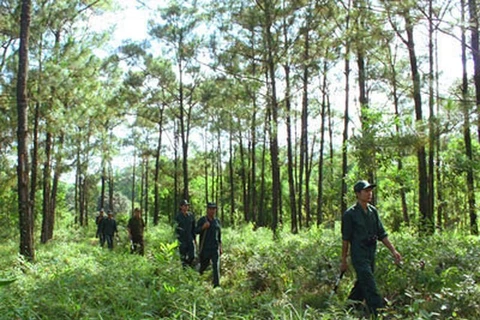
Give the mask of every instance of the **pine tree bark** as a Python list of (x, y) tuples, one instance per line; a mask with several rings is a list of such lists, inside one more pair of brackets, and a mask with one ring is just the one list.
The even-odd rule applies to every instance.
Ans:
[[(470, 111), (468, 99), (468, 88), (467, 59), (467, 47), (465, 30), (463, 28), (461, 37), (462, 47), (462, 101), (464, 120), (463, 130), (465, 145), (465, 154), (469, 162), (466, 173), (467, 183), (467, 191), (468, 207), (470, 222), (470, 232), (474, 235), (478, 235), (477, 215), (476, 212), (475, 189), (473, 165), (474, 161), (473, 156), (470, 126)], [(462, 0), (462, 23), (465, 22), (465, 5), (464, 0)]]
[[(413, 94), (415, 109), (416, 120), (421, 137), (424, 130), (423, 125), (422, 102), (421, 97), (420, 74), (418, 69), (417, 58), (415, 50), (414, 38), (413, 33), (414, 29), (409, 12), (407, 10), (404, 14), (405, 24), (407, 36), (406, 44), (408, 49), (413, 87)], [(421, 143), (417, 148), (418, 173), (419, 209), (421, 216), (421, 227), (424, 232), (433, 233), (434, 229), (434, 223), (432, 213), (429, 209), (428, 182), (426, 156), (426, 147)]]
[[(30, 191), (30, 203), (32, 212), (32, 216), (35, 217), (36, 213), (35, 207), (36, 201), (37, 184), (38, 176), (38, 154), (39, 144), (38, 140), (39, 130), (40, 106), (39, 101), (35, 105), (34, 120), (33, 137), (33, 148), (31, 153), (32, 155), (31, 168)], [(41, 74), (41, 66), (40, 69)]]
[(154, 203), (153, 218), (153, 222), (154, 226), (158, 225), (160, 212), (160, 198), (159, 191), (160, 183), (159, 179), (160, 175), (160, 160), (162, 141), (163, 114), (163, 106), (160, 111), (160, 119), (158, 125), (158, 130), (159, 130), (156, 150), (155, 153), (155, 159), (154, 182)]
[[(395, 64), (391, 52), (389, 52), (389, 67), (392, 74), (390, 78), (390, 82), (392, 87), (392, 94), (394, 109), (395, 117), (400, 120), (399, 98), (398, 87), (397, 72)], [(407, 201), (405, 187), (403, 181), (400, 184), (400, 196), (402, 211), (403, 222), (407, 225), (411, 224), (410, 223), (410, 219), (408, 213)], [(398, 151), (397, 162), (397, 169), (399, 173), (403, 173), (403, 147)], [(401, 129), (400, 125), (397, 120), (395, 124), (395, 131), (398, 137), (401, 133)]]
[(52, 153), (53, 137), (51, 133), (47, 131), (45, 141), (45, 158), (43, 172), (43, 198), (42, 209), (43, 217), (42, 222), (41, 239), (41, 243), (46, 243), (49, 239), (48, 235), (51, 233), (49, 229), (50, 225), (49, 221), (50, 221), (51, 206), (50, 202), (51, 186), (51, 161)]
[(429, 28), (428, 37), (429, 75), (428, 80), (429, 78), (429, 117), (428, 121), (429, 125), (429, 137), (428, 160), (428, 173), (427, 177), (428, 181), (428, 209), (431, 214), (432, 223), (434, 223), (435, 192), (435, 157), (436, 137), (435, 114), (434, 109), (435, 103), (434, 94), (434, 82), (435, 78), (434, 63), (434, 46), (433, 39), (434, 35), (433, 14), (433, 7), (432, 0), (428, 0), (428, 13), (429, 17), (428, 22)]
[[(348, 172), (348, 136), (349, 112), (350, 86), (350, 55), (351, 47), (350, 40), (347, 39), (345, 46), (344, 75), (345, 73), (345, 97), (344, 122), (342, 144), (342, 173), (341, 196), (341, 214), (347, 210), (347, 196), (346, 198), (347, 190), (346, 179)], [(347, 32), (350, 28), (350, 12), (348, 12), (346, 20), (346, 28)], [(349, 5), (348, 7), (349, 9), (351, 4), (349, 0)]]
[(250, 129), (251, 133), (251, 139), (249, 147), (250, 156), (251, 158), (250, 163), (249, 188), (249, 192), (250, 206), (249, 204), (250, 212), (250, 217), (256, 226), (257, 224), (257, 216), (258, 218), (257, 210), (258, 206), (257, 201), (257, 177), (256, 179), (257, 165), (256, 153), (257, 145), (256, 122), (257, 113), (256, 96), (253, 96), (253, 110), (251, 120), (251, 125)]
[(31, 206), (29, 199), (29, 164), (28, 147), (29, 143), (28, 124), (28, 96), (27, 91), (28, 69), (28, 53), (31, 5), (31, 0), (22, 0), (20, 30), (20, 36), (19, 55), (17, 79), (17, 133), (18, 144), (17, 148), (18, 162), (17, 170), (18, 192), (19, 223), (20, 231), (20, 254), (32, 262), (35, 258), (34, 239), (34, 221)]
[[(266, 178), (265, 180), (266, 172), (266, 164), (267, 134), (268, 136), (267, 126), (264, 127), (262, 146), (262, 150), (260, 176), (261, 177), (260, 184), (259, 210), (258, 213), (258, 226), (267, 226), (267, 221), (266, 212), (267, 210), (265, 198), (266, 198)], [(265, 124), (269, 124), (268, 123), (270, 117), (268, 108), (265, 114)]]
[[(309, 203), (303, 199), (303, 188), (305, 185), (305, 196), (307, 197), (309, 185), (307, 181), (308, 161), (309, 160), (308, 149), (308, 93), (309, 75), (309, 70), (310, 66), (308, 62), (310, 59), (310, 32), (306, 27), (304, 38), (304, 46), (303, 59), (305, 63), (303, 67), (302, 88), (302, 101), (301, 122), (300, 145), (299, 173), (298, 178), (298, 206), (299, 224), (302, 228), (302, 220), (301, 220), (303, 209), (309, 207)], [(305, 210), (306, 218), (306, 227), (310, 227), (311, 220), (310, 209)], [(311, 20), (308, 17), (307, 20)], [(304, 176), (305, 178), (305, 184), (304, 181)]]
[(104, 209), (105, 207), (105, 201), (106, 183), (107, 178), (106, 175), (105, 161), (102, 161), (102, 167), (101, 182), (100, 201), (100, 209)]
[[(360, 158), (359, 162), (361, 169), (361, 174), (373, 183), (375, 180), (375, 173), (376, 159), (374, 142), (375, 143), (374, 133), (372, 129), (372, 121), (369, 114), (369, 102), (367, 94), (367, 86), (366, 53), (364, 39), (357, 36), (356, 43), (356, 49), (358, 73), (359, 105), (360, 103), (360, 117), (362, 132), (362, 138)], [(367, 31), (366, 23), (367, 24), (362, 8), (367, 5), (362, 1), (355, 1), (354, 4), (359, 16), (357, 18), (356, 25), (357, 33), (361, 35)], [(372, 202), (375, 203), (375, 196)]]
[(277, 235), (279, 221), (281, 221), (281, 187), (279, 161), (278, 128), (278, 116), (279, 106), (277, 98), (276, 69), (276, 63), (274, 57), (275, 48), (274, 47), (274, 41), (272, 32), (273, 24), (273, 3), (270, 1), (264, 1), (263, 6), (259, 5), (263, 11), (265, 19), (265, 24), (264, 28), (265, 33), (266, 55), (266, 66), (268, 74), (270, 95), (267, 108), (270, 110), (270, 116), (268, 124), (270, 160), (271, 162), (272, 188), (272, 220), (270, 225), (275, 238)]
[(469, 13), (470, 15), (469, 21), (471, 37), (471, 52), (473, 60), (474, 71), (474, 75), (475, 99), (477, 110), (477, 135), (480, 142), (480, 56), (479, 33), (480, 25), (478, 13), (478, 8), (476, 0), (468, 0)]
[(249, 196), (248, 189), (248, 179), (246, 157), (244, 144), (243, 137), (243, 133), (239, 131), (239, 143), (240, 163), (241, 167), (240, 171), (241, 185), (242, 190), (243, 208), (244, 218), (245, 222), (250, 222)]
[[(321, 225), (324, 219), (323, 208), (323, 197), (324, 163), (324, 159), (325, 137), (327, 109), (327, 75), (328, 71), (327, 64), (327, 59), (325, 58), (323, 62), (323, 67), (322, 74), (323, 78), (322, 85), (322, 91), (321, 114), (320, 137), (319, 154), (318, 175), (318, 179), (317, 183), (318, 187), (317, 203), (316, 222), (317, 226)], [(328, 49), (326, 49), (326, 53), (328, 53)], [(327, 54), (324, 56), (328, 56)]]
[[(180, 134), (182, 151), (183, 189), (182, 195), (184, 200), (189, 198), (188, 158), (188, 128), (187, 121), (185, 113), (184, 90), (183, 81), (183, 56), (180, 52), (179, 55), (178, 69), (179, 77), (179, 100), (180, 106), (179, 105)], [(180, 43), (179, 48), (183, 49), (183, 45), (184, 44)]]
[(112, 164), (113, 163), (109, 162), (108, 175), (108, 208), (111, 210), (113, 210), (114, 206), (114, 177)]
[[(297, 192), (295, 185), (294, 165), (295, 166), (293, 154), (293, 142), (291, 113), (292, 113), (291, 107), (290, 92), (290, 68), (288, 65), (284, 65), (285, 77), (286, 84), (285, 85), (285, 94), (286, 116), (287, 144), (287, 172), (288, 176), (289, 196), (289, 202), (291, 222), (291, 229), (290, 227), (292, 233), (297, 233), (302, 221), (300, 208), (297, 210), (297, 200), (296, 196)], [(301, 191), (301, 187), (298, 191), (300, 197)]]
[[(56, 156), (55, 157), (55, 166), (53, 170), (54, 174), (53, 175), (52, 188), (50, 198), (50, 219), (49, 224), (50, 222), (50, 229), (49, 227), (50, 233), (46, 236), (48, 236), (48, 240), (52, 239), (55, 228), (56, 206), (57, 202), (58, 188), (60, 180), (60, 177), (62, 173), (62, 159), (63, 161), (61, 149), (63, 149), (64, 139), (65, 135), (62, 133), (58, 139)], [(87, 218), (84, 224), (88, 226), (88, 220)]]
[[(234, 167), (233, 136), (233, 130), (232, 125), (233, 119), (229, 118), (229, 143), (228, 147), (229, 159), (228, 163), (229, 169), (229, 178), (228, 182), (229, 190), (229, 197), (230, 213), (229, 215), (231, 223), (234, 223), (235, 201), (235, 195), (234, 172)], [(220, 135), (217, 136), (220, 138)]]

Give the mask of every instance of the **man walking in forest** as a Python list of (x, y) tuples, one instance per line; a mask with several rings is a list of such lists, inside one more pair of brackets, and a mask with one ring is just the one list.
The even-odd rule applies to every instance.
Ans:
[(135, 207), (133, 215), (129, 220), (127, 226), (130, 242), (131, 240), (131, 253), (137, 253), (143, 256), (144, 254), (144, 237), (143, 237), (145, 225), (144, 221), (141, 215), (141, 210)]
[(95, 222), (97, 227), (96, 234), (96, 238), (99, 238), (99, 242), (101, 247), (103, 247), (105, 240), (105, 238), (103, 233), (101, 230), (102, 223), (105, 218), (103, 209), (104, 208), (100, 209), (99, 213), (96, 217)]
[(113, 246), (114, 236), (117, 231), (117, 225), (116, 221), (113, 217), (113, 212), (109, 209), (107, 218), (103, 219), (103, 220), (101, 224), (101, 229), (103, 233), (109, 249), (112, 250)]
[(357, 276), (357, 280), (349, 296), (350, 300), (358, 302), (366, 301), (370, 313), (376, 316), (379, 308), (384, 307), (384, 301), (377, 288), (374, 276), (374, 271), (376, 248), (377, 240), (382, 242), (391, 252), (395, 260), (395, 263), (400, 263), (402, 258), (400, 254), (389, 240), (387, 234), (379, 217), (377, 209), (371, 204), (373, 189), (377, 186), (361, 179), (354, 186), (354, 190), (357, 199), (357, 203), (345, 211), (342, 218), (342, 249), (341, 266), (340, 268), (342, 273), (347, 270), (347, 256), (350, 248), (351, 261)]
[(200, 264), (200, 275), (204, 272), (209, 265), (211, 260), (213, 271), (213, 287), (219, 287), (220, 272), (220, 268), (219, 264), (220, 260), (220, 256), (222, 253), (221, 230), (221, 226), (219, 220), (215, 217), (217, 208), (216, 203), (207, 203), (207, 215), (198, 220), (196, 229), (196, 233), (200, 234), (200, 246), (199, 250)]
[(180, 204), (180, 210), (177, 214), (175, 218), (176, 226), (176, 234), (179, 244), (179, 249), (181, 261), (184, 268), (187, 266), (192, 266), (194, 261), (195, 253), (196, 238), (195, 231), (195, 218), (193, 213), (189, 211), (189, 205), (188, 201), (184, 199)]

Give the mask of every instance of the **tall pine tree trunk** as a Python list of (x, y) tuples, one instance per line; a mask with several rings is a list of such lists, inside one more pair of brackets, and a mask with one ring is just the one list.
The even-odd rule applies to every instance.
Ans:
[(259, 201), (258, 224), (260, 226), (267, 226), (267, 219), (266, 214), (267, 208), (265, 199), (266, 195), (266, 178), (265, 180), (266, 172), (266, 161), (267, 137), (268, 133), (267, 126), (270, 116), (269, 111), (267, 108), (265, 115), (265, 125), (263, 134), (262, 149), (260, 176), (260, 194)]
[[(474, 180), (473, 162), (474, 164), (470, 127), (470, 111), (468, 99), (468, 81), (467, 70), (466, 39), (465, 30), (462, 30), (462, 101), (464, 120), (463, 131), (465, 143), (465, 154), (468, 160), (469, 160), (467, 168), (467, 192), (468, 206), (470, 221), (470, 230), (473, 235), (478, 235), (478, 232), (475, 195)], [(465, 11), (464, 9), (465, 5), (464, 0), (462, 0), (462, 22), (465, 22)]]
[(28, 50), (30, 22), (31, 0), (22, 0), (21, 18), (20, 27), (20, 38), (18, 68), (17, 79), (17, 134), (18, 144), (17, 148), (18, 160), (17, 170), (18, 188), (19, 225), (20, 231), (20, 254), (29, 260), (35, 260), (34, 239), (34, 223), (31, 205), (29, 199), (29, 165), (28, 148), (29, 144), (28, 125), (28, 97), (27, 90), (28, 68)]
[[(134, 153), (132, 171), (132, 182), (131, 189), (132, 187), (131, 194), (131, 212), (133, 213), (135, 205), (136, 193), (136, 164), (137, 154), (137, 150), (135, 149)], [(111, 208), (109, 209), (113, 211), (113, 208)]]
[[(234, 162), (233, 139), (233, 120), (230, 114), (229, 125), (229, 144), (228, 149), (229, 155), (229, 159), (228, 163), (229, 167), (229, 180), (228, 182), (229, 186), (230, 214), (230, 221), (233, 225), (234, 221), (235, 203), (235, 195), (234, 172)], [(218, 137), (220, 140), (220, 133)]]
[[(48, 235), (48, 240), (52, 239), (55, 225), (56, 207), (57, 202), (58, 188), (60, 180), (60, 177), (62, 173), (62, 152), (64, 140), (64, 134), (62, 133), (58, 139), (56, 156), (55, 157), (55, 166), (53, 170), (54, 174), (53, 175), (52, 188), (50, 198), (50, 210), (51, 212), (49, 216), (50, 218), (49, 222), (50, 226), (49, 228), (50, 232)], [(88, 219), (86, 219), (86, 225), (88, 225)]]
[(432, 223), (434, 223), (434, 218), (433, 216), (435, 204), (435, 163), (436, 131), (434, 107), (435, 103), (434, 96), (434, 83), (435, 79), (434, 64), (434, 46), (433, 39), (434, 35), (433, 16), (433, 9), (432, 0), (429, 0), (428, 8), (429, 22), (428, 52), (429, 60), (429, 121), (428, 119), (429, 127), (429, 138), (428, 161), (428, 205), (428, 209), (431, 215)]
[(471, 51), (473, 60), (474, 70), (474, 81), (477, 112), (477, 136), (480, 141), (480, 56), (479, 33), (480, 24), (479, 19), (477, 1), (475, 0), (468, 0), (469, 9), (470, 17), (469, 21), (471, 36)]
[[(407, 10), (404, 17), (406, 25), (407, 39), (406, 45), (408, 49), (413, 87), (413, 94), (415, 109), (416, 120), (420, 136), (422, 136), (425, 130), (423, 126), (422, 104), (421, 95), (421, 78), (418, 68), (413, 35), (413, 24), (409, 13)], [(423, 231), (431, 234), (434, 230), (434, 223), (432, 213), (429, 209), (428, 184), (426, 154), (425, 146), (422, 144), (417, 147), (418, 174), (419, 208), (421, 216), (421, 227)]]
[[(286, 115), (287, 144), (287, 169), (288, 179), (289, 193), (289, 197), (291, 224), (291, 233), (297, 233), (300, 226), (301, 228), (301, 210), (297, 210), (297, 201), (296, 197), (297, 191), (295, 187), (294, 164), (293, 156), (293, 152), (292, 123), (291, 116), (290, 85), (290, 70), (288, 65), (284, 65), (285, 73), (285, 78), (286, 84), (285, 93)], [(298, 189), (299, 193), (302, 192)]]
[[(183, 55), (181, 52), (179, 55), (178, 71), (179, 73), (179, 100), (180, 104), (179, 108), (180, 114), (179, 118), (180, 122), (180, 133), (182, 152), (182, 163), (183, 185), (183, 192), (182, 190), (183, 199), (189, 199), (189, 195), (188, 162), (188, 128), (187, 121), (185, 113), (184, 90), (183, 83), (183, 68), (182, 59)], [(180, 44), (180, 48), (183, 48), (182, 44)]]
[[(309, 186), (306, 178), (307, 174), (309, 157), (308, 152), (308, 97), (309, 71), (310, 51), (309, 53), (310, 45), (310, 35), (308, 26), (305, 31), (304, 48), (303, 57), (305, 64), (303, 67), (302, 90), (302, 101), (301, 122), (300, 145), (300, 154), (298, 190), (299, 194), (298, 201), (298, 211), (299, 219), (301, 218), (304, 207), (309, 207), (309, 203), (303, 200), (303, 186), (305, 186), (305, 196), (307, 196)], [(310, 209), (305, 210), (306, 216), (306, 227), (309, 227), (311, 223)], [(304, 181), (304, 172), (305, 174), (305, 184)], [(300, 224), (301, 227), (301, 220), (299, 220)]]
[(112, 164), (113, 163), (109, 162), (108, 175), (108, 208), (111, 210), (113, 210), (114, 204), (114, 177)]
[(154, 183), (154, 202), (153, 219), (153, 223), (155, 226), (158, 225), (159, 220), (160, 206), (160, 198), (159, 191), (160, 183), (159, 179), (160, 175), (160, 159), (162, 143), (163, 123), (164, 106), (162, 105), (160, 112), (160, 117), (158, 125), (158, 130), (159, 130), (156, 150), (155, 155), (155, 160)]
[[(37, 186), (39, 162), (38, 158), (39, 142), (39, 125), (41, 113), (40, 110), (41, 106), (41, 102), (36, 102), (35, 107), (34, 118), (33, 141), (33, 145), (31, 167), (30, 206), (31, 204), (32, 215), (35, 220), (36, 214), (36, 198)], [(43, 75), (43, 35), (40, 35), (39, 46), (38, 71), (38, 88), (37, 92), (38, 96), (41, 96), (43, 85), (42, 77)], [(0, 70), (2, 70), (1, 66)]]
[[(389, 50), (389, 64), (390, 70), (392, 74), (390, 80), (392, 88), (392, 94), (394, 107), (395, 117), (396, 119), (400, 119), (399, 99), (397, 73), (394, 58)], [(407, 225), (411, 224), (410, 223), (410, 219), (408, 213), (405, 183), (402, 180), (400, 183), (400, 191), (399, 189), (402, 211), (403, 222)], [(403, 162), (404, 152), (402, 148), (398, 151), (397, 162), (397, 170), (401, 176), (403, 169)], [(399, 121), (395, 121), (395, 131), (398, 137), (401, 133), (401, 129)]]
[[(356, 42), (357, 63), (358, 71), (358, 85), (359, 93), (360, 115), (362, 134), (362, 138), (360, 158), (359, 162), (361, 170), (361, 175), (371, 182), (375, 182), (375, 171), (376, 161), (375, 148), (375, 140), (374, 133), (372, 129), (372, 121), (369, 114), (369, 102), (367, 94), (367, 80), (365, 40), (357, 37)], [(357, 32), (360, 34), (364, 34), (367, 30), (365, 18), (361, 6), (365, 7), (367, 5), (362, 1), (355, 1), (354, 4), (359, 13), (356, 23)]]
[[(31, 163), (30, 196), (30, 203), (32, 212), (32, 216), (35, 217), (36, 213), (35, 207), (36, 201), (37, 184), (38, 176), (38, 152), (39, 144), (38, 140), (39, 130), (40, 106), (39, 101), (35, 105), (34, 121), (33, 136), (33, 140), (32, 159)], [(39, 72), (41, 73), (41, 69)]]
[(179, 176), (180, 168), (179, 161), (180, 161), (178, 152), (179, 140), (179, 127), (177, 121), (175, 121), (174, 126), (174, 181), (174, 200), (172, 214), (168, 214), (169, 220), (169, 222), (172, 221), (173, 215), (174, 215), (176, 211), (175, 211), (182, 197), (180, 196), (179, 195)]
[(51, 183), (51, 165), (53, 138), (51, 133), (47, 131), (45, 142), (45, 158), (43, 176), (43, 201), (42, 210), (43, 214), (41, 236), (41, 243), (45, 243), (49, 240), (48, 235), (50, 232), (49, 228), (50, 226), (50, 212), (51, 203), (50, 205)]
[[(252, 101), (252, 109), (250, 121), (250, 132), (251, 138), (249, 141), (250, 169), (248, 181), (248, 185), (249, 203), (248, 207), (249, 211), (249, 219), (254, 222), (254, 225), (257, 226), (258, 209), (257, 198), (257, 179), (256, 175), (257, 165), (256, 153), (257, 145), (257, 97), (256, 90), (249, 85), (247, 88)], [(252, 70), (252, 76), (254, 79), (257, 75), (256, 44), (257, 44), (255, 34), (255, 26), (252, 26), (250, 34), (250, 38), (251, 58), (250, 62)]]
[(257, 134), (256, 130), (257, 124), (257, 119), (256, 121), (257, 113), (256, 98), (254, 95), (253, 100), (253, 110), (251, 120), (251, 127), (250, 129), (251, 133), (250, 150), (250, 154), (251, 158), (250, 163), (249, 188), (249, 193), (251, 214), (250, 215), (252, 221), (257, 225), (257, 219), (258, 215), (257, 212), (258, 208), (257, 199), (257, 180), (256, 176), (257, 164), (256, 156), (257, 142)]
[(269, 75), (270, 99), (268, 106), (270, 111), (269, 132), (269, 141), (272, 181), (272, 217), (271, 228), (275, 237), (277, 237), (277, 230), (279, 222), (281, 219), (281, 186), (279, 160), (278, 129), (278, 115), (279, 107), (277, 98), (276, 77), (276, 65), (274, 57), (274, 41), (272, 31), (273, 23), (272, 19), (273, 13), (272, 3), (269, 1), (265, 1), (265, 6), (264, 11), (266, 22), (265, 26), (267, 59), (266, 64)]
[(100, 209), (104, 209), (105, 207), (105, 200), (106, 182), (106, 170), (104, 160), (103, 159), (102, 163), (101, 186), (100, 197)]
[[(348, 173), (348, 125), (350, 120), (349, 117), (349, 111), (350, 77), (350, 43), (348, 39), (345, 46), (345, 64), (344, 68), (345, 76), (345, 100), (344, 119), (344, 123), (342, 143), (342, 168), (341, 191), (341, 213), (345, 212), (347, 208), (346, 196), (347, 192), (346, 178)], [(349, 24), (350, 20), (350, 11), (347, 16), (346, 25), (347, 32), (350, 28)], [(349, 1), (348, 9), (352, 3)]]
[(244, 143), (243, 140), (243, 132), (238, 132), (239, 140), (239, 147), (238, 145), (240, 156), (240, 163), (241, 167), (240, 172), (241, 183), (243, 203), (244, 205), (243, 209), (244, 215), (244, 219), (246, 222), (250, 222), (249, 208), (248, 185), (247, 179), (248, 181), (247, 167)]
[[(323, 78), (321, 90), (322, 91), (321, 114), (320, 137), (319, 155), (318, 176), (318, 183), (317, 181), (318, 188), (317, 203), (316, 222), (317, 226), (323, 223), (324, 218), (323, 209), (323, 197), (324, 163), (324, 156), (325, 136), (327, 108), (327, 74), (328, 70), (326, 57), (323, 62), (323, 68), (322, 72)], [(326, 49), (327, 54), (329, 49)], [(329, 55), (326, 54), (325, 57)]]

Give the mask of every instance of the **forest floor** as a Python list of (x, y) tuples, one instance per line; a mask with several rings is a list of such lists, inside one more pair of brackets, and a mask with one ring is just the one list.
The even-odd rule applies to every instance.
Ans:
[[(275, 241), (271, 231), (262, 228), (255, 231), (248, 225), (236, 228), (224, 228), (222, 235), (224, 253), (221, 258), (221, 288), (213, 288), (211, 269), (201, 276), (193, 269), (182, 270), (172, 227), (162, 224), (146, 230), (146, 255), (142, 256), (130, 254), (126, 231), (121, 228), (114, 251), (100, 248), (92, 227), (75, 230), (65, 227), (57, 231), (54, 238), (47, 244), (37, 245), (35, 263), (25, 261), (18, 253), (18, 241), (5, 239), (0, 249), (0, 283), (0, 319), (351, 319), (368, 318), (364, 311), (352, 308), (346, 299), (355, 279), (354, 271), (350, 269), (340, 282), (337, 292), (332, 292), (338, 277), (341, 246), (339, 230), (317, 228), (294, 235), (284, 230)], [(412, 230), (390, 235), (391, 239), (405, 259), (402, 267), (395, 266), (387, 248), (379, 246), (375, 274), (378, 286), (388, 304), (379, 319), (480, 319), (480, 245), (478, 237), (446, 232), (427, 237), (419, 237)]]

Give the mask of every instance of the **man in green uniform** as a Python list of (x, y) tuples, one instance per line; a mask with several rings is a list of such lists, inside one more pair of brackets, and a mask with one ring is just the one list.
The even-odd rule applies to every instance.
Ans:
[(104, 234), (103, 233), (101, 229), (103, 220), (104, 219), (106, 218), (104, 214), (104, 208), (100, 209), (99, 213), (96, 217), (95, 222), (97, 226), (96, 237), (99, 238), (99, 242), (101, 247), (103, 247), (105, 240)]
[(356, 301), (361, 301), (365, 300), (370, 311), (373, 315), (377, 315), (377, 310), (384, 306), (383, 299), (377, 288), (373, 273), (375, 264), (376, 244), (377, 240), (382, 242), (391, 252), (395, 260), (395, 263), (399, 263), (402, 258), (388, 238), (387, 234), (379, 217), (377, 209), (371, 204), (373, 188), (377, 185), (361, 180), (354, 185), (354, 189), (357, 199), (357, 203), (344, 212), (342, 219), (342, 249), (341, 272), (347, 271), (347, 256), (350, 248), (351, 260), (357, 275), (357, 280), (348, 299)]
[(213, 287), (219, 287), (220, 272), (220, 268), (219, 264), (220, 260), (220, 256), (222, 253), (221, 228), (219, 220), (215, 217), (217, 206), (215, 203), (207, 203), (207, 215), (198, 220), (196, 229), (196, 233), (200, 234), (200, 251), (199, 255), (200, 259), (200, 275), (204, 272), (211, 262), (213, 270)]
[(189, 204), (187, 200), (182, 200), (180, 204), (180, 210), (175, 217), (176, 227), (175, 232), (176, 230), (177, 239), (179, 243), (179, 249), (182, 265), (184, 267), (188, 266), (192, 266), (194, 260), (195, 254), (196, 235), (195, 232), (195, 218), (193, 213), (189, 211)]
[(131, 253), (137, 253), (143, 256), (144, 254), (144, 238), (143, 236), (145, 225), (144, 221), (141, 216), (141, 210), (135, 207), (133, 216), (129, 220), (127, 226), (129, 237), (131, 241)]
[(113, 217), (113, 212), (109, 209), (107, 218), (103, 219), (101, 225), (101, 231), (104, 235), (107, 245), (110, 250), (113, 250), (114, 242), (114, 236), (116, 232), (117, 234), (117, 225), (116, 221)]

